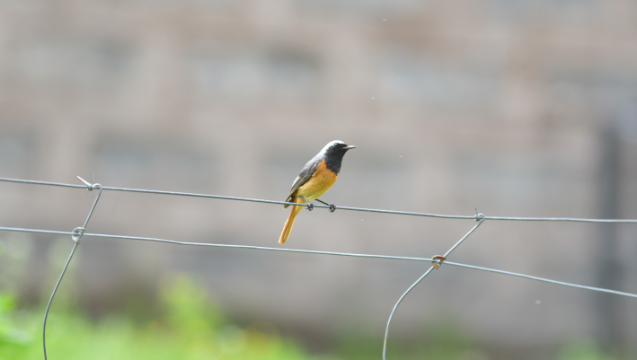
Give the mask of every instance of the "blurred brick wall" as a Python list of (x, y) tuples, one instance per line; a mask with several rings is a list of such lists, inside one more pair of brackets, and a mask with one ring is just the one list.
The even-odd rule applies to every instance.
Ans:
[[(283, 200), (298, 170), (327, 142), (336, 138), (359, 146), (346, 157), (339, 182), (324, 199), (342, 205), (470, 215), (475, 207), (487, 215), (599, 217), (600, 127), (612, 123), (621, 131), (621, 216), (636, 218), (633, 156), (637, 134), (637, 4), (630, 1), (543, 1), (286, 0), (76, 1), (0, 0), (0, 176), (73, 183), (76, 174), (107, 185), (222, 194)], [(161, 274), (179, 269), (198, 273), (224, 305), (242, 318), (260, 317), (286, 328), (327, 333), (339, 329), (380, 334), (394, 301), (425, 270), (422, 264), (213, 249), (197, 249), (93, 239), (82, 243), (77, 280), (80, 300), (97, 311), (120, 305), (152, 291)], [(397, 336), (446, 315), (483, 341), (534, 346), (596, 334), (593, 293), (447, 267), (422, 283), (399, 309), (394, 326)], [(274, 246), (288, 211), (268, 205), (105, 192), (90, 226), (93, 231), (184, 240)], [(454, 254), (454, 260), (594, 286), (602, 232), (594, 225), (488, 222)], [(473, 225), (468, 222), (319, 210), (302, 213), (287, 245), (300, 248), (385, 254), (429, 256), (442, 253)], [(91, 193), (0, 183), (0, 225), (71, 229), (81, 223), (91, 202)], [(49, 255), (70, 244), (41, 236), (26, 238), (3, 233), (0, 240), (30, 243), (23, 257), (3, 266), (5, 286), (16, 286), (26, 293), (41, 294), (50, 291)], [(636, 292), (634, 226), (620, 226), (620, 259), (627, 274), (622, 290)], [(626, 336), (637, 337), (635, 302), (625, 302)]]

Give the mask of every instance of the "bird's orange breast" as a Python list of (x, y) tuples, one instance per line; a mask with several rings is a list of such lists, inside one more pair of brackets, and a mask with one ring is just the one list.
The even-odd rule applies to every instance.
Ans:
[(324, 194), (330, 189), (337, 179), (338, 175), (331, 170), (329, 170), (326, 166), (325, 160), (322, 160), (315, 172), (309, 180), (296, 191), (297, 195), (302, 195), (308, 200), (314, 200), (321, 197)]

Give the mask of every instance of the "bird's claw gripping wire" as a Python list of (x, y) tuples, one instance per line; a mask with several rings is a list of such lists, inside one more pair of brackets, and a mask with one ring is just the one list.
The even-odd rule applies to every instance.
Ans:
[(330, 204), (326, 203), (319, 199), (316, 199), (316, 201), (318, 201), (325, 205), (329, 206), (330, 212), (334, 212), (336, 209), (335, 205), (334, 204)]
[(307, 209), (310, 211), (312, 211), (314, 207), (314, 205), (304, 197), (305, 196), (300, 195), (301, 199), (303, 199), (307, 204)]
[(440, 266), (442, 263), (442, 262), (446, 260), (446, 257), (441, 255), (436, 255), (432, 257), (432, 263), (433, 267), (437, 270), (439, 270)]

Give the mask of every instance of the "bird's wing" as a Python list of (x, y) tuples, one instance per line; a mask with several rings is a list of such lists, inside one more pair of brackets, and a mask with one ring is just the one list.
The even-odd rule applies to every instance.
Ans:
[[(288, 202), (292, 202), (293, 198), (292, 197), (294, 193), (312, 177), (316, 170), (320, 162), (315, 159), (310, 160), (303, 168), (300, 173), (294, 181), (292, 187), (288, 196), (285, 201)], [(284, 205), (285, 208), (290, 205)]]

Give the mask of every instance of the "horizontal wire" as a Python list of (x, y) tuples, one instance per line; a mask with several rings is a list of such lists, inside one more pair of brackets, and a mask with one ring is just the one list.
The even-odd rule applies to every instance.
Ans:
[(65, 235), (73, 235), (73, 232), (67, 231), (46, 230), (34, 229), (21, 228), (11, 227), (4, 227), (0, 226), (0, 230), (18, 232), (40, 233), (48, 234)]
[(550, 218), (528, 217), (510, 217), (488, 216), (484, 216), (485, 220), (512, 221), (520, 221), (553, 222), (571, 222), (594, 223), (632, 223), (637, 224), (637, 219), (598, 219), (576, 218), (568, 218), (562, 217)]
[[(245, 245), (187, 242), (155, 238), (105, 234), (91, 233), (84, 233), (82, 237), (94, 237), (157, 242), (174, 244), (178, 245), (201, 246), (228, 248), (249, 249), (271, 251), (314, 254), (340, 256), (349, 257), (372, 258), (394, 260), (421, 261), (430, 262), (434, 260), (430, 258), (379, 255), (348, 253), (298, 249), (265, 247)], [(442, 264), (507, 275), (540, 281), (560, 285), (630, 297), (637, 298), (637, 294), (629, 293), (606, 289), (569, 283), (506, 271), (453, 262), (445, 260)], [(0, 226), (0, 230), (9, 231), (41, 233), (64, 235), (73, 235), (73, 232), (63, 231), (47, 230), (4, 227)]]
[[(90, 233), (83, 233), (83, 237), (110, 238), (167, 243), (179, 245), (202, 246), (228, 248), (248, 249), (285, 252), (302, 253), (341, 256), (350, 257), (373, 258), (395, 260), (426, 261), (433, 261), (429, 258), (382, 255), (348, 253), (298, 249), (266, 247), (245, 245), (225, 244), (191, 242), (154, 238), (106, 234)], [(64, 231), (46, 230), (30, 229), (7, 227), (0, 226), (0, 230), (8, 231), (41, 233), (63, 235), (73, 235), (73, 232)]]
[[(190, 197), (207, 198), (240, 201), (264, 203), (280, 205), (308, 206), (305, 204), (281, 201), (251, 198), (228, 196), (204, 194), (181, 192), (141, 189), (103, 186), (103, 189), (112, 191), (129, 192), (153, 194), (172, 195)], [(337, 209), (342, 210), (382, 213), (402, 215), (419, 216), (439, 218), (460, 219), (475, 219), (475, 216), (448, 215), (414, 212), (387, 210), (354, 207), (338, 206)], [(330, 209), (330, 206), (319, 204), (314, 204), (314, 208), (323, 208)]]
[[(362, 254), (309, 250), (226, 244), (187, 242), (155, 238), (105, 234), (89, 233), (83, 232), (93, 212), (103, 190), (112, 191), (181, 196), (274, 204), (280, 205), (307, 206), (311, 210), (312, 206), (334, 210), (332, 205), (287, 203), (289, 202), (250, 198), (181, 192), (102, 186), (98, 184), (92, 184), (78, 176), (83, 185), (8, 178), (0, 178), (0, 181), (25, 184), (65, 187), (72, 188), (81, 188), (89, 190), (100, 189), (83, 227), (77, 229), (83, 230), (76, 239), (76, 232), (6, 227), (0, 226), (0, 230), (21, 232), (40, 233), (62, 235), (72, 235), (75, 243), (72, 251), (54, 289), (48, 304), (44, 318), (43, 333), (43, 344), (45, 360), (47, 358), (46, 347), (46, 330), (47, 316), (54, 296), (82, 236), (156, 242), (192, 246), (205, 246), (223, 248), (249, 249), (271, 251), (314, 254), (366, 258), (421, 261), (435, 261), (428, 258)], [(486, 220), (515, 221), (541, 221), (564, 222), (597, 223), (637, 223), (636, 219), (603, 219), (508, 217), (486, 216), (478, 213), (476, 208), (474, 216), (452, 215), (387, 210), (339, 206), (338, 209), (343, 210), (450, 219), (472, 219), (480, 222), (475, 226), (458, 242), (447, 252), (443, 258), (451, 252), (479, 226)], [(622, 296), (637, 298), (637, 294), (633, 294), (619, 291), (575, 284), (506, 271), (452, 262), (443, 261), (448, 265), (523, 278), (569, 287), (612, 294)], [(427, 275), (442, 262), (438, 260), (403, 294), (394, 307), (388, 321), (385, 334), (383, 349), (383, 360), (386, 358), (386, 353), (389, 327), (393, 314), (404, 297)]]
[(0, 178), (0, 181), (26, 184), (39, 185), (43, 185), (63, 187), (76, 188), (82, 188), (86, 189), (87, 187), (84, 185), (71, 184), (52, 182), (43, 181), (29, 180), (9, 178)]
[[(167, 195), (202, 198), (206, 198), (227, 200), (253, 202), (282, 205), (303, 206), (308, 206), (305, 204), (293, 203), (281, 201), (269, 200), (252, 198), (216, 195), (182, 192), (142, 189), (119, 187), (102, 186), (102, 190), (126, 192)], [(484, 220), (509, 221), (568, 222), (595, 223), (628, 223), (637, 224), (637, 219), (600, 219), (578, 218), (554, 217), (516, 217), (484, 216)], [(464, 219), (479, 220), (475, 215), (451, 215), (417, 212), (413, 212), (389, 210), (342, 206), (338, 206), (337, 209), (342, 210), (378, 213), (448, 219)], [(0, 181), (18, 183), (55, 186), (87, 189), (86, 185), (80, 185), (28, 180), (5, 178), (0, 178)], [(314, 204), (314, 208), (324, 208), (329, 209), (329, 206), (320, 204)]]
[(185, 242), (173, 240), (143, 237), (138, 237), (118, 235), (85, 233), (84, 236), (104, 238), (124, 239), (131, 240), (148, 241), (175, 244), (179, 245), (204, 246), (226, 248), (251, 249), (258, 250), (285, 252), (312, 254), (329, 255), (349, 257), (372, 258), (382, 259), (420, 261), (433, 261), (429, 258), (413, 257), (382, 255), (364, 254), (348, 253), (312, 250), (295, 249), (287, 248), (279, 248), (245, 245), (225, 244), (209, 243), (189, 242)]

